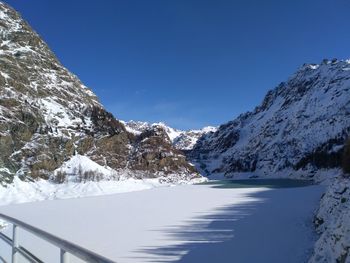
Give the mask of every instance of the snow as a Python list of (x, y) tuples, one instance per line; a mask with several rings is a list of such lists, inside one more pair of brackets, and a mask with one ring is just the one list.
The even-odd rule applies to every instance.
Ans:
[[(62, 164), (62, 166), (56, 169), (49, 180), (40, 179), (32, 182), (26, 182), (21, 180), (15, 175), (13, 183), (5, 186), (0, 186), (0, 206), (10, 204), (59, 199), (76, 198), (109, 194), (128, 192), (149, 189), (156, 187), (162, 187), (174, 185), (173, 181), (179, 184), (190, 184), (204, 182), (207, 178), (200, 177), (189, 180), (186, 176), (182, 179), (181, 174), (170, 174), (165, 177), (161, 177), (150, 179), (134, 179), (132, 177), (137, 175), (138, 178), (142, 178), (142, 174), (137, 174), (128, 170), (114, 170), (107, 166), (102, 166), (85, 156), (77, 154)], [(66, 177), (60, 183), (56, 183), (58, 176), (64, 174)], [(11, 173), (7, 168), (0, 168), (0, 171)], [(86, 178), (89, 174), (95, 176), (92, 178)]]
[[(241, 165), (240, 171), (246, 170), (250, 171), (255, 170), (258, 176), (274, 175), (276, 171), (281, 171), (287, 168), (298, 167), (302, 159), (308, 157), (328, 145), (335, 146), (334, 149), (341, 149), (344, 139), (349, 135), (350, 119), (345, 117), (349, 112), (349, 88), (350, 84), (348, 71), (349, 65), (347, 61), (339, 61), (336, 63), (332, 63), (304, 66), (288, 79), (266, 95), (263, 103), (252, 111), (241, 115), (234, 120), (220, 126), (216, 132), (205, 135), (200, 145), (196, 148), (198, 154), (191, 160), (200, 170), (205, 164), (207, 172), (217, 171), (225, 173), (229, 176), (235, 176), (236, 168)], [(239, 163), (239, 165), (232, 165), (232, 163)]]
[(16, 48), (11, 51), (13, 53), (11, 54), (16, 54), (18, 52), (25, 53), (30, 52), (34, 52), (31, 48), (30, 46), (24, 46)]
[(5, 187), (0, 185), (0, 205), (7, 205), (11, 204), (33, 202), (47, 200), (77, 198), (110, 194), (136, 191), (154, 188), (155, 187), (168, 186), (169, 184), (162, 183), (157, 179), (128, 179), (116, 181), (117, 180), (105, 180), (97, 182), (96, 181), (78, 182), (70, 182), (58, 184), (45, 180), (40, 180), (33, 182), (24, 182), (16, 177), (15, 177), (13, 183)]
[(89, 172), (100, 175), (105, 179), (112, 179), (116, 177), (117, 173), (116, 171), (111, 168), (107, 166), (102, 166), (93, 161), (89, 158), (88, 157), (77, 154), (70, 159), (66, 162), (62, 164), (62, 166), (54, 171), (55, 176), (59, 172), (64, 173), (68, 175), (68, 177), (73, 178), (73, 182), (79, 174), (82, 175)]
[(209, 126), (207, 126), (205, 127), (200, 130), (194, 130), (197, 131), (202, 131), (206, 133), (211, 132), (215, 132), (217, 129), (217, 127)]
[[(309, 255), (315, 238), (311, 224), (313, 212), (323, 191), (323, 186), (312, 186), (296, 188), (271, 189), (267, 188), (217, 188), (212, 185), (181, 185), (183, 186), (156, 188), (145, 191), (76, 199), (49, 201), (0, 207), (0, 212), (20, 219), (30, 224), (119, 262), (168, 262), (173, 261), (190, 262), (305, 262)], [(39, 255), (46, 262), (58, 262), (58, 250), (37, 241), (27, 234), (20, 232), (20, 243)], [(1, 251), (6, 251), (4, 246)]]
[(50, 98), (46, 98), (48, 99), (41, 99), (41, 103), (43, 107), (46, 112), (45, 116), (47, 124), (53, 124), (51, 123), (56, 122), (56, 126), (63, 127), (72, 126), (73, 124), (72, 117), (68, 115), (67, 109), (63, 107), (63, 106), (52, 99)]
[(4, 19), (8, 17), (7, 16), (5, 13), (6, 12), (0, 11), (0, 19)]
[(11, 173), (9, 169), (7, 168), (0, 167), (0, 172), (10, 173), (9, 174)]
[(199, 138), (203, 135), (211, 132), (215, 132), (217, 129), (216, 127), (208, 126), (203, 128), (199, 130), (181, 130), (173, 128), (162, 122), (152, 123), (137, 121), (129, 120), (131, 121), (121, 121), (125, 126), (127, 131), (135, 135), (138, 135), (145, 131), (158, 127), (162, 128), (165, 131), (174, 147), (181, 150), (191, 150), (194, 146)]
[(9, 79), (11, 77), (9, 75), (3, 72), (0, 72), (0, 73), (5, 79)]
[(347, 178), (338, 177), (328, 188), (325, 194), (322, 198), (316, 217), (317, 230), (320, 236), (315, 245), (313, 254), (309, 262), (310, 263), (342, 262), (346, 263), (350, 262), (350, 180)]
[(308, 66), (312, 69), (314, 69), (312, 70), (318, 69), (319, 65), (318, 65), (313, 64)]
[(13, 184), (9, 185), (6, 187), (0, 186), (0, 205), (5, 205), (17, 203), (22, 203), (39, 201), (60, 199), (75, 198), (108, 194), (119, 193), (143, 190), (161, 186), (163, 185), (156, 179), (145, 179), (143, 180), (129, 179), (117, 181), (105, 181), (95, 182), (91, 181), (83, 183), (71, 182), (60, 184), (52, 183), (46, 180), (39, 180), (35, 182), (24, 182), (15, 177)]
[(127, 122), (122, 120), (118, 120), (122, 123), (123, 123), (127, 131), (135, 135), (139, 135), (140, 134), (144, 131), (150, 128), (151, 126), (149, 123), (145, 122), (135, 121), (131, 120)]

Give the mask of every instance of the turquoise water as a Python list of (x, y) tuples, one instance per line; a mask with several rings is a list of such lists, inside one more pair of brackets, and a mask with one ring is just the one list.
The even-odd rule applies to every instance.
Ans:
[(201, 184), (207, 185), (211, 185), (215, 188), (254, 188), (258, 187), (279, 188), (289, 188), (302, 187), (309, 186), (315, 184), (311, 181), (305, 180), (283, 179), (254, 179), (234, 180), (227, 179), (225, 180), (210, 181)]

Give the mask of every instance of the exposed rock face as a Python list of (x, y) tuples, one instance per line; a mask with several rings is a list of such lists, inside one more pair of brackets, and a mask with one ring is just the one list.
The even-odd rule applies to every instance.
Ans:
[[(132, 156), (133, 163), (136, 164), (132, 167), (138, 171), (141, 167), (146, 167), (152, 171), (156, 172), (160, 170), (163, 171), (167, 171), (170, 166), (175, 170), (185, 172), (184, 168), (189, 169), (187, 163), (186, 158), (180, 150), (174, 148), (166, 132), (160, 127), (152, 127), (152, 129), (147, 130), (143, 132), (137, 136), (137, 145), (134, 149)], [(194, 167), (191, 167), (190, 172), (195, 172)], [(158, 151), (154, 151), (154, 149), (159, 149)], [(161, 161), (154, 161), (159, 160)]]
[(203, 128), (199, 130), (191, 130), (185, 131), (172, 128), (163, 123), (155, 123), (151, 124), (146, 122), (134, 121), (123, 122), (128, 131), (136, 135), (148, 130), (156, 128), (159, 129), (163, 129), (168, 137), (175, 148), (183, 151), (187, 151), (192, 149), (196, 143), (198, 139), (202, 137), (205, 134), (212, 133), (216, 131), (216, 127), (209, 126)]
[(208, 126), (198, 130), (194, 130), (182, 131), (173, 141), (173, 145), (177, 148), (187, 152), (188, 151), (192, 150), (195, 145), (200, 138), (205, 135), (214, 133), (215, 132), (217, 128), (212, 126)]
[(342, 178), (340, 177), (333, 181), (333, 182), (328, 188), (321, 200), (320, 207), (314, 221), (317, 231), (320, 235), (320, 236), (314, 247), (314, 251), (309, 263), (350, 262), (350, 180), (347, 178)]
[(286, 170), (308, 170), (308, 175), (320, 168), (341, 167), (341, 155), (344, 143), (350, 132), (350, 61), (324, 60), (320, 65), (310, 64), (302, 66), (293, 76), (273, 90), (269, 91), (260, 106), (256, 107), (254, 111), (243, 114), (234, 120), (219, 127), (215, 133), (205, 134), (197, 143), (188, 157), (205, 173), (221, 173), (230, 176), (238, 172), (249, 172), (259, 176), (275, 175)]
[(195, 174), (194, 168), (185, 161), (183, 155), (178, 151), (165, 139), (154, 134), (143, 134), (142, 138), (126, 131), (124, 125), (107, 112), (100, 103), (94, 93), (82, 84), (79, 79), (62, 66), (48, 47), (20, 16), (17, 12), (5, 4), (0, 2), (0, 152), (0, 182), (10, 182), (15, 174), (27, 178), (49, 178), (51, 173), (76, 153), (87, 156), (97, 163), (116, 169), (128, 169), (144, 176), (154, 176), (178, 173), (191, 175)]

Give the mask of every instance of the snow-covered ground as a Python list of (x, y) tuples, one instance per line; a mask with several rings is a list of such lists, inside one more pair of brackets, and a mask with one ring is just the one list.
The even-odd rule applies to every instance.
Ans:
[[(176, 184), (189, 184), (203, 182), (207, 180), (205, 177), (197, 177), (190, 179), (184, 174), (168, 174), (167, 176), (149, 179), (134, 179), (132, 176), (138, 175), (128, 170), (122, 170), (118, 171), (106, 166), (101, 166), (87, 157), (77, 154), (65, 162), (51, 174), (51, 180), (45, 180), (41, 179), (30, 182), (21, 180), (17, 177), (14, 177), (13, 183), (4, 186), (0, 184), (0, 205), (38, 201), (84, 197), (136, 191), (148, 189), (156, 187), (169, 186), (176, 182)], [(138, 176), (142, 178), (142, 173)]]
[(50, 200), (76, 198), (103, 195), (136, 191), (154, 188), (155, 187), (169, 186), (171, 184), (160, 183), (159, 179), (132, 179), (103, 181), (95, 182), (97, 181), (88, 181), (84, 183), (80, 182), (70, 182), (58, 184), (45, 180), (40, 180), (33, 182), (24, 182), (15, 177), (14, 182), (6, 187), (0, 186), (0, 206), (6, 205), (39, 201)]
[[(315, 239), (312, 224), (313, 213), (318, 206), (319, 199), (324, 190), (324, 186), (313, 186), (275, 189), (263, 187), (259, 188), (218, 188), (213, 185), (180, 185), (182, 186), (156, 188), (144, 191), (75, 199), (47, 201), (5, 206), (0, 207), (0, 212), (20, 219), (26, 222), (119, 262), (167, 262), (171, 261), (192, 262), (304, 262), (309, 258)], [(45, 262), (58, 262), (58, 250), (43, 244), (24, 233), (20, 233), (20, 242), (42, 257)], [(5, 249), (1, 246), (0, 251)]]

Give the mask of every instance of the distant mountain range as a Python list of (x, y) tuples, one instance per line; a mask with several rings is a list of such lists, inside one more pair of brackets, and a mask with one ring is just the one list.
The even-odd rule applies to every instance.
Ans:
[(137, 121), (132, 121), (124, 122), (122, 121), (128, 131), (136, 135), (141, 134), (141, 133), (154, 128), (163, 129), (168, 136), (169, 139), (176, 149), (187, 151), (192, 150), (196, 143), (199, 138), (206, 134), (215, 132), (217, 128), (210, 126), (205, 127), (199, 130), (191, 130), (185, 131), (177, 129), (172, 128), (161, 122), (159, 123), (152, 123)]

